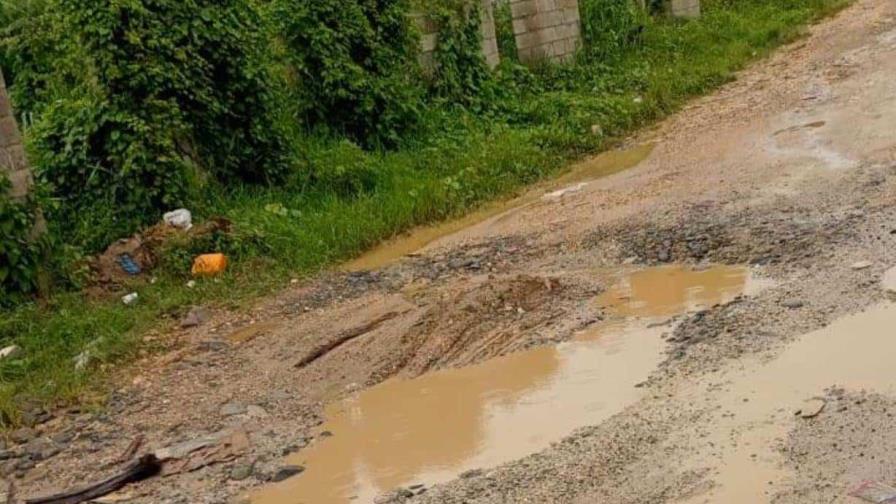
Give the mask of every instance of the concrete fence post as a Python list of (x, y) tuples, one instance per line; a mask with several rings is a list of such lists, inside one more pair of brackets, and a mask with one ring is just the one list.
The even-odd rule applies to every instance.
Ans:
[(524, 63), (533, 63), (543, 60), (556, 62), (569, 60), (579, 48), (581, 36), (581, 24), (578, 0), (511, 0), (510, 4), (513, 18), (513, 30), (515, 34), (519, 60)]
[(10, 102), (2, 72), (0, 70), (0, 174), (8, 178), (12, 185), (7, 196), (16, 201), (24, 200), (30, 192), (33, 182), (32, 174), (27, 162), (23, 141)]
[[(497, 40), (497, 34), (494, 15), (494, 0), (479, 0), (482, 40), (481, 50), (484, 58), (490, 68), (496, 67), (500, 62), (500, 57)], [(435, 66), (435, 53), (438, 47), (439, 27), (423, 13), (413, 13), (412, 18), (421, 34), (419, 61), (424, 70), (428, 73), (433, 73)]]
[(669, 6), (669, 13), (672, 17), (690, 19), (700, 18), (701, 14), (701, 4), (700, 0), (671, 0)]

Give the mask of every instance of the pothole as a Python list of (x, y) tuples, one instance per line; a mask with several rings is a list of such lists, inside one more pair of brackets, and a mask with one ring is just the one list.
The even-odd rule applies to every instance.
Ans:
[[(300, 477), (262, 490), (253, 500), (258, 504), (336, 504), (373, 501), (376, 496), (399, 486), (419, 491), (469, 471), (493, 467), (543, 449), (582, 426), (598, 424), (639, 400), (647, 392), (640, 385), (663, 359), (662, 333), (669, 327), (656, 323), (659, 319), (729, 301), (744, 292), (750, 281), (745, 268), (723, 267), (694, 270), (664, 267), (620, 275), (616, 284), (597, 301), (613, 316), (564, 344), (518, 352), (464, 368), (435, 371), (411, 380), (392, 379), (327, 407), (324, 430), (334, 434), (293, 457), (290, 462), (307, 468)], [(511, 298), (523, 311), (525, 303), (540, 303), (556, 286), (529, 278), (519, 278), (500, 291), (498, 306)]]

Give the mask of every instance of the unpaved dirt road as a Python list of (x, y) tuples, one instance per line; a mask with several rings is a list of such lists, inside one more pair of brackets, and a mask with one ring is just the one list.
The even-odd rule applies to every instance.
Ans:
[[(3, 473), (26, 496), (52, 492), (109, 475), (132, 440), (144, 436), (140, 453), (216, 434), (227, 438), (178, 456), (165, 475), (128, 487), (106, 502), (295, 504), (319, 502), (500, 503), (797, 503), (860, 502), (847, 494), (866, 479), (896, 485), (896, 369), (896, 308), (890, 307), (880, 279), (896, 262), (896, 1), (859, 0), (855, 5), (812, 29), (811, 35), (742, 73), (738, 80), (629, 142), (630, 151), (603, 156), (575, 169), (580, 175), (611, 171), (615, 163), (636, 166), (594, 181), (579, 175), (480, 217), (481, 222), (438, 240), (432, 229), (380, 250), (354, 264), (371, 269), (327, 274), (240, 313), (216, 312), (201, 325), (154, 338), (171, 349), (134, 367), (103, 413), (67, 412), (37, 427), (4, 452)], [(385, 260), (429, 241), (424, 249), (392, 263)]]

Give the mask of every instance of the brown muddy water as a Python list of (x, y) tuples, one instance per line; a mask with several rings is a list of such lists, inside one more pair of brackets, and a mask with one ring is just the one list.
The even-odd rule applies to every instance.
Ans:
[[(804, 410), (824, 395), (827, 388), (838, 387), (853, 391), (872, 391), (885, 394), (896, 393), (896, 372), (892, 361), (896, 351), (896, 305), (888, 304), (842, 319), (821, 330), (805, 335), (770, 362), (755, 361), (746, 363), (737, 371), (711, 377), (692, 389), (686, 398), (695, 404), (711, 397), (708, 406), (720, 413), (712, 423), (712, 427), (690, 451), (692, 457), (680, 467), (696, 470), (710, 468), (715, 487), (709, 492), (683, 501), (692, 504), (714, 503), (741, 504), (760, 504), (772, 502), (774, 494), (788, 484), (789, 476), (778, 448), (797, 423), (817, 420), (800, 418), (795, 412)], [(844, 493), (868, 477), (860, 466), (846, 468), (842, 499), (836, 502), (853, 502)], [(818, 421), (824, 421), (825, 414), (834, 414), (829, 406), (819, 414)], [(834, 482), (820, 481), (820, 485)]]
[(376, 247), (355, 259), (343, 265), (341, 269), (348, 271), (370, 270), (382, 267), (402, 257), (422, 249), (437, 240), (493, 218), (501, 218), (512, 214), (519, 209), (538, 203), (547, 191), (594, 180), (630, 169), (640, 164), (653, 152), (654, 144), (646, 144), (624, 150), (609, 151), (577, 164), (567, 173), (551, 181), (537, 185), (525, 194), (519, 197), (486, 205), (481, 209), (462, 218), (448, 221), (434, 225), (420, 227)]
[(649, 322), (694, 308), (727, 302), (743, 292), (751, 281), (744, 268), (720, 267), (698, 271), (668, 266), (619, 275), (615, 286), (597, 300), (614, 317), (580, 334), (569, 343), (517, 353), (465, 368), (437, 371), (412, 380), (393, 379), (327, 407), (324, 429), (332, 434), (289, 460), (306, 468), (302, 475), (259, 492), (252, 501), (257, 504), (335, 504), (372, 502), (376, 496), (400, 486), (431, 485), (453, 479), (465, 471), (493, 467), (543, 449), (582, 426), (599, 423), (640, 399), (644, 390), (637, 387), (662, 360), (662, 333), (670, 327), (648, 327)]

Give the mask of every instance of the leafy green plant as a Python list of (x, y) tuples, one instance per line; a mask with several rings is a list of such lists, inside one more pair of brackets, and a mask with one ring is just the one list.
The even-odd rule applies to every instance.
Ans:
[(310, 129), (322, 127), (347, 136), (367, 146), (393, 146), (418, 122), (422, 95), (420, 74), (416, 59), (417, 39), (409, 22), (409, 9), (407, 0), (274, 0), (271, 15), (279, 36), (286, 47), (286, 59), (293, 74), (292, 85), (299, 99), (299, 119)]
[(6, 195), (11, 186), (9, 180), (0, 174), (0, 306), (11, 303), (19, 294), (32, 292), (37, 286), (42, 245), (42, 241), (31, 235), (35, 224), (37, 206), (34, 200), (30, 199), (20, 202), (13, 200)]
[(435, 62), (434, 76), (432, 82), (432, 90), (435, 96), (453, 103), (479, 107), (495, 98), (492, 75), (482, 53), (482, 15), (479, 2), (468, 0), (442, 0), (427, 3), (428, 10), (427, 14), (438, 29), (438, 40), (434, 56)]

